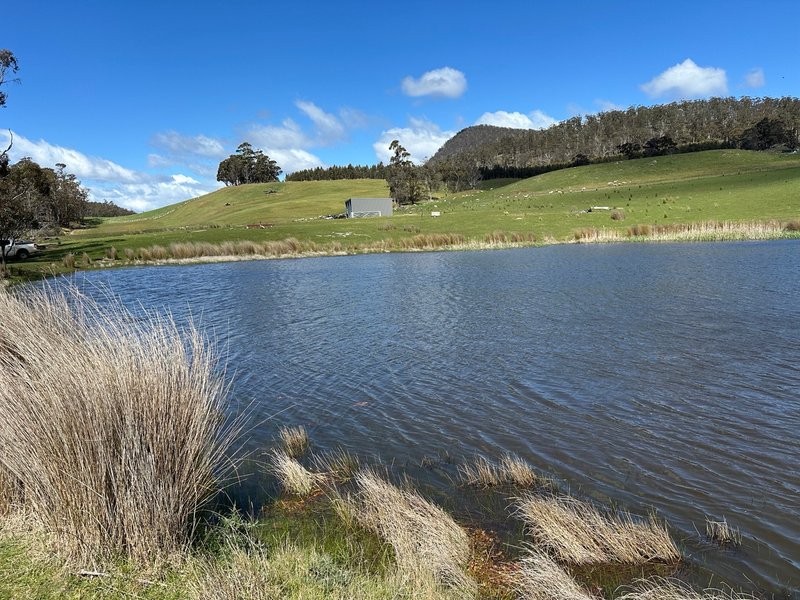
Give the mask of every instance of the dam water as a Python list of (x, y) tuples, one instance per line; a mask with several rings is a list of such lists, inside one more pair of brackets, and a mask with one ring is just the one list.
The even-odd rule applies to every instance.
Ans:
[[(280, 425), (305, 425), (316, 448), (344, 447), (355, 453), (414, 466), (445, 454), (450, 462), (514, 452), (573, 490), (645, 515), (651, 509), (670, 523), (673, 534), (695, 562), (737, 587), (789, 595), (800, 584), (800, 241), (759, 243), (574, 245), (501, 251), (395, 254), (94, 271), (73, 278), (90, 295), (114, 294), (135, 312), (140, 307), (171, 312), (179, 322), (190, 318), (217, 339), (232, 381), (231, 396), (237, 406), (247, 406), (249, 424), (244, 449), (256, 453), (271, 446)], [(743, 546), (735, 551), (709, 550), (693, 540), (703, 535), (706, 517), (725, 520), (743, 534)]]

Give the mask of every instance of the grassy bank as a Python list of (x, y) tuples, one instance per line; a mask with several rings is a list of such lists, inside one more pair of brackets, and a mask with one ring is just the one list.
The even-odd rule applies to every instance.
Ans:
[[(451, 511), (419, 490), (404, 471), (340, 451), (317, 453), (301, 426), (283, 428), (278, 445), (257, 457), (281, 490), (257, 515), (242, 516), (221, 494), (238, 462), (231, 446), (238, 428), (226, 418), (227, 390), (211, 346), (194, 330), (179, 330), (167, 319), (98, 306), (77, 295), (26, 294), (24, 300), (0, 290), (0, 403), (0, 597), (205, 598), (460, 598), (616, 598), (637, 599), (732, 598), (734, 594), (699, 594), (661, 577), (678, 573), (687, 563), (676, 533), (656, 516), (610, 508), (568, 494), (518, 456), (507, 455), (453, 467), (452, 482), (445, 491)], [(459, 504), (471, 493), (482, 499), (468, 510)], [(489, 523), (508, 523), (502, 535)]]
[(481, 189), (448, 195), (398, 210), (392, 217), (372, 219), (326, 219), (321, 217), (343, 212), (345, 199), (354, 196), (387, 196), (386, 182), (371, 180), (272, 183), (225, 188), (208, 195), (138, 215), (101, 220), (95, 227), (75, 231), (49, 243), (48, 250), (30, 261), (11, 264), (12, 273), (19, 279), (69, 272), (77, 268), (139, 264), (163, 260), (210, 260), (221, 256), (252, 257), (306, 256), (441, 249), (474, 249), (570, 242), (773, 239), (800, 236), (800, 154), (785, 155), (734, 150), (721, 150), (568, 168), (523, 180), (499, 180), (483, 182)]

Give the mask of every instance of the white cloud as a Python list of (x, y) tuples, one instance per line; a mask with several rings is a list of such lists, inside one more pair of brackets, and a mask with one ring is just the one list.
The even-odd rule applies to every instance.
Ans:
[(326, 166), (324, 162), (316, 156), (305, 150), (292, 148), (282, 149), (274, 148), (276, 149), (264, 149), (265, 153), (278, 163), (282, 170), (287, 174), (300, 170)]
[[(14, 135), (12, 148), (9, 153), (11, 160), (18, 160), (23, 157), (29, 157), (42, 166), (52, 168), (59, 162), (67, 165), (67, 171), (75, 175), (80, 179), (90, 179), (100, 181), (125, 182), (133, 183), (142, 180), (143, 173), (139, 173), (108, 160), (96, 157), (90, 157), (74, 149), (54, 145), (42, 140), (35, 142), (18, 135)], [(5, 140), (2, 144), (5, 148), (8, 144), (9, 135), (3, 131)]]
[(766, 82), (764, 72), (762, 68), (754, 68), (749, 71), (745, 76), (744, 83), (746, 87), (753, 89), (759, 88), (764, 86)]
[(280, 126), (271, 126), (252, 125), (246, 133), (246, 139), (278, 163), (284, 173), (289, 174), (295, 171), (324, 165), (323, 161), (306, 150), (322, 143), (318, 140), (310, 137), (304, 133), (297, 123), (287, 117)]
[(444, 67), (424, 73), (418, 80), (408, 76), (403, 79), (401, 85), (403, 91), (406, 95), (414, 97), (427, 96), (454, 98), (460, 97), (465, 91), (467, 87), (466, 77), (462, 72), (450, 67)]
[(111, 201), (118, 205), (137, 211), (145, 211), (193, 198), (203, 195), (219, 188), (223, 184), (215, 183), (202, 184), (191, 177), (180, 175), (174, 175), (167, 181), (150, 183), (111, 185), (106, 184), (94, 187), (90, 191), (90, 198), (97, 201)]
[(173, 131), (166, 132), (158, 133), (152, 137), (151, 142), (155, 147), (165, 150), (170, 154), (177, 156), (194, 155), (209, 158), (222, 158), (227, 154), (221, 141), (204, 135), (186, 136)]
[(624, 107), (608, 100), (601, 99), (597, 99), (593, 102), (599, 109), (600, 112), (606, 112), (624, 110)]
[(398, 140), (402, 146), (408, 150), (411, 155), (411, 160), (417, 164), (421, 164), (436, 153), (439, 148), (448, 140), (455, 135), (456, 131), (442, 131), (435, 123), (422, 119), (410, 118), (409, 127), (401, 128), (393, 128), (383, 131), (380, 137), (373, 145), (377, 158), (387, 164), (392, 155), (388, 145), (394, 140)]
[[(10, 153), (13, 162), (27, 156), (42, 166), (52, 168), (57, 163), (64, 163), (68, 172), (76, 175), (89, 191), (89, 199), (96, 201), (110, 200), (120, 206), (139, 211), (148, 210), (192, 198), (212, 191), (222, 185), (215, 182), (203, 183), (188, 175), (182, 174), (167, 175), (146, 173), (126, 168), (109, 160), (97, 157), (91, 157), (74, 149), (54, 145), (42, 140), (35, 142), (15, 133), (14, 143)], [(0, 138), (4, 148), (8, 143), (8, 134), (2, 131)], [(151, 164), (164, 157), (152, 155), (147, 158)]]
[(728, 86), (726, 73), (723, 69), (711, 67), (700, 67), (689, 58), (682, 63), (672, 66), (648, 82), (640, 86), (643, 91), (652, 98), (662, 97), (681, 98), (696, 98), (727, 94)]
[(481, 124), (520, 129), (543, 129), (552, 126), (558, 122), (548, 115), (539, 110), (535, 110), (527, 114), (516, 112), (499, 111), (493, 112), (487, 112), (480, 116), (475, 124), (477, 125)]
[(280, 126), (266, 125), (252, 125), (246, 132), (246, 139), (256, 147), (264, 149), (266, 153), (266, 148), (302, 148), (309, 147), (314, 143), (290, 117), (284, 120)]
[(297, 101), (295, 104), (315, 125), (317, 132), (317, 143), (324, 145), (332, 143), (343, 138), (345, 134), (345, 129), (341, 122), (333, 115), (324, 111), (312, 102), (302, 101)]

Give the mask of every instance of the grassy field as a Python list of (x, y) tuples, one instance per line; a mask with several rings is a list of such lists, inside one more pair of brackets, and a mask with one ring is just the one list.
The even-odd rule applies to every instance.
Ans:
[[(375, 180), (273, 183), (224, 188), (207, 195), (145, 213), (103, 220), (92, 227), (74, 231), (51, 243), (49, 249), (34, 260), (13, 265), (18, 276), (67, 271), (61, 259), (71, 252), (78, 267), (105, 257), (112, 246), (117, 250), (117, 259), (145, 247), (201, 242), (215, 244), (247, 240), (259, 243), (295, 238), (305, 251), (345, 253), (429, 248), (446, 245), (475, 246), (489, 242), (552, 243), (592, 238), (575, 232), (593, 230), (624, 238), (635, 225), (665, 227), (714, 222), (752, 223), (773, 222), (778, 236), (785, 224), (800, 221), (800, 154), (785, 155), (734, 150), (720, 150), (584, 166), (549, 173), (523, 180), (495, 180), (483, 182), (479, 189), (453, 194), (436, 193), (432, 200), (398, 210), (393, 217), (370, 219), (325, 219), (320, 217), (343, 212), (348, 197), (379, 197), (389, 195), (385, 182)], [(420, 236), (446, 236), (428, 245)], [(588, 210), (593, 207), (604, 207), (609, 210)]]

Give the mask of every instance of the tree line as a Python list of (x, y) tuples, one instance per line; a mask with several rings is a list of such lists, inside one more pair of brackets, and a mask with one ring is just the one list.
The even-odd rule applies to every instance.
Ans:
[(483, 125), (467, 128), (446, 143), (429, 161), (434, 164), (455, 160), (476, 165), (487, 174), (501, 171), (510, 172), (540, 167), (575, 164), (577, 158), (590, 162), (719, 148), (739, 148), (759, 150), (776, 147), (792, 150), (800, 145), (800, 98), (754, 98), (744, 97), (686, 101), (648, 107), (639, 106), (592, 115), (573, 117), (544, 130), (520, 130)]

